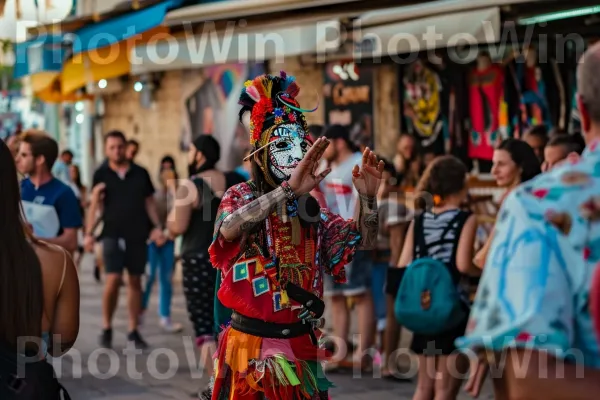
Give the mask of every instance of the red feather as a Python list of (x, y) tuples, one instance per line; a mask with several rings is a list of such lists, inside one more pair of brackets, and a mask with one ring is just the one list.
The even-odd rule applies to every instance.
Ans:
[(288, 87), (286, 90), (286, 94), (287, 92), (291, 98), (295, 98), (298, 96), (300, 89), (296, 82), (292, 82)]

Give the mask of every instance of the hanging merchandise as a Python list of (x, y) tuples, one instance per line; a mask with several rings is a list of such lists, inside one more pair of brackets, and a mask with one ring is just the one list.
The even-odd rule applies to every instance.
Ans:
[(422, 153), (433, 153), (437, 155), (445, 154), (449, 136), (448, 125), (449, 103), (450, 91), (448, 81), (443, 79), (445, 70), (443, 67), (439, 69), (421, 60), (417, 60), (404, 69), (403, 82), (403, 113), (407, 131), (417, 138)]
[(525, 47), (521, 56), (508, 66), (509, 72), (516, 88), (520, 96), (520, 101), (518, 113), (512, 117), (513, 132), (513, 136), (518, 138), (532, 126), (543, 124), (550, 130), (553, 126), (549, 107), (548, 98), (549, 86), (547, 82), (551, 81), (543, 78), (545, 74), (537, 61), (537, 52), (535, 48), (531, 47)]
[(491, 59), (488, 53), (481, 53), (478, 57), (476, 67), (469, 73), (469, 94), (471, 129), (469, 144), (469, 158), (487, 161), (492, 161), (493, 151), (496, 144), (504, 134), (501, 124), (501, 116), (505, 111), (502, 106), (504, 99), (504, 71), (500, 65), (492, 64)]

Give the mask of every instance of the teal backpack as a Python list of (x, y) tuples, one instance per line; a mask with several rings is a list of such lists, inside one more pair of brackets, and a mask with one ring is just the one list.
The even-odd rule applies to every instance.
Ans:
[[(423, 335), (436, 335), (455, 328), (467, 317), (469, 310), (463, 294), (459, 288), (459, 274), (457, 269), (453, 274), (449, 265), (428, 256), (427, 247), (425, 243), (423, 231), (423, 214), (415, 219), (414, 230), (415, 246), (413, 262), (407, 266), (402, 278), (395, 302), (395, 315), (398, 322), (403, 326), (415, 333)], [(449, 231), (458, 221), (459, 225), (457, 230), (459, 234), (469, 214), (461, 211), (449, 224), (442, 234), (442, 239)], [(457, 244), (456, 244), (451, 259), (455, 261)], [(436, 246), (433, 242), (429, 247)]]

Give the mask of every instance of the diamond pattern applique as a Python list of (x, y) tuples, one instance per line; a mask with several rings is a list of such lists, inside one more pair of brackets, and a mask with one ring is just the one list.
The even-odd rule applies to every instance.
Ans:
[(262, 263), (258, 262), (252, 262), (253, 265), (254, 263), (254, 269), (253, 267), (254, 273), (254, 275), (257, 275), (263, 272), (264, 271), (264, 267), (263, 267)]
[(252, 284), (254, 294), (255, 298), (266, 293), (269, 292), (269, 287), (268, 280), (263, 276), (253, 279)]
[(233, 282), (238, 282), (247, 279), (249, 275), (247, 266), (245, 262), (244, 263), (240, 263), (235, 265), (233, 268), (234, 269), (233, 273)]
[(283, 308), (281, 304), (281, 294), (280, 292), (276, 292), (273, 296), (274, 312), (277, 312), (282, 310)]

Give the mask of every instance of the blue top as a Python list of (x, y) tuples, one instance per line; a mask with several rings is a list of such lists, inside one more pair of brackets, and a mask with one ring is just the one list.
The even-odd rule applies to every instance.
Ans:
[(596, 142), (589, 145), (579, 162), (560, 166), (522, 185), (511, 193), (504, 202), (496, 223), (494, 240), (485, 265), (465, 336), (457, 340), (457, 347), (470, 350), (485, 349), (499, 351), (509, 347), (531, 347), (549, 352), (557, 357), (594, 367), (600, 367), (600, 350), (589, 309), (589, 297), (593, 273), (600, 260), (600, 144)]
[(61, 235), (64, 228), (78, 228), (82, 227), (82, 216), (80, 210), (80, 205), (72, 189), (58, 179), (54, 178), (37, 188), (33, 184), (29, 178), (21, 180), (21, 197), (26, 219), (33, 227), (35, 236), (42, 239), (47, 238), (54, 238)]
[(72, 183), (70, 175), (69, 166), (61, 160), (57, 160), (54, 165), (52, 169), (52, 175), (60, 180), (64, 183), (68, 185)]

